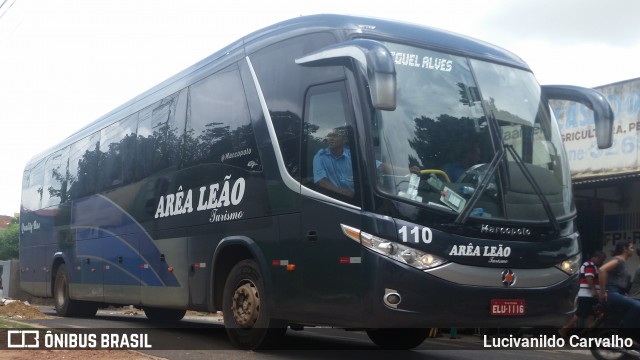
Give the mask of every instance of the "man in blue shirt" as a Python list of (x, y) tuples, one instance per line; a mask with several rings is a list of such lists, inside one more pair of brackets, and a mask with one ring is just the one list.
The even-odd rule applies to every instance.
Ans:
[(479, 146), (475, 145), (471, 145), (467, 150), (464, 155), (462, 159), (444, 165), (443, 169), (448, 176), (451, 182), (455, 182), (459, 180), (464, 173), (472, 166), (480, 162), (481, 160), (481, 152)]
[(319, 186), (344, 196), (353, 197), (355, 189), (354, 190), (353, 172), (351, 152), (347, 145), (347, 133), (345, 128), (334, 128), (327, 136), (326, 140), (328, 146), (318, 151), (314, 157), (313, 161), (314, 183)]

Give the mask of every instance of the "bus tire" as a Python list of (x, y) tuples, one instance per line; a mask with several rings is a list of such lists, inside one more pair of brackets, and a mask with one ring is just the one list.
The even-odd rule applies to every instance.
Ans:
[(159, 323), (171, 323), (180, 321), (186, 315), (186, 310), (180, 309), (170, 309), (151, 307), (144, 307), (143, 309), (147, 318), (151, 321)]
[(54, 286), (54, 300), (56, 315), (64, 317), (94, 317), (98, 309), (98, 305), (97, 303), (74, 300), (69, 298), (69, 277), (65, 263), (58, 267), (56, 274)]
[(368, 329), (366, 332), (371, 341), (381, 348), (393, 350), (407, 350), (412, 349), (422, 344), (429, 334), (428, 329), (416, 328), (404, 328), (400, 329), (390, 328), (383, 328), (381, 329)]
[(223, 314), (225, 329), (230, 341), (235, 347), (248, 350), (273, 346), (283, 337), (286, 331), (286, 324), (271, 318), (265, 292), (263, 279), (258, 266), (254, 260), (242, 260), (231, 269), (225, 284), (223, 294)]

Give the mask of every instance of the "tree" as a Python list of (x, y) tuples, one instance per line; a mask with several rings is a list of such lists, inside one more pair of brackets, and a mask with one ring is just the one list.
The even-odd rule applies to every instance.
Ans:
[(0, 232), (0, 260), (4, 260), (17, 259), (19, 254), (19, 219), (14, 217), (11, 223), (5, 231)]

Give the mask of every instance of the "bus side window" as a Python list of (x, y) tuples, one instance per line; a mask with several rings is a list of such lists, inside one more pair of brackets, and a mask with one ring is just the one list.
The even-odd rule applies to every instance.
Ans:
[(308, 91), (305, 101), (303, 136), (303, 158), (305, 162), (303, 178), (303, 184), (315, 190), (344, 201), (355, 202), (357, 189), (354, 172), (356, 160), (354, 154), (356, 149), (352, 146), (354, 139), (354, 135), (347, 99), (345, 87), (343, 81), (311, 87)]
[(25, 170), (23, 181), (22, 204), (22, 209), (26, 211), (34, 211), (40, 209), (43, 196), (44, 168), (45, 162), (46, 161), (42, 160), (29, 170)]
[(234, 65), (208, 77), (190, 86), (187, 123), (186, 127), (185, 166), (189, 166), (200, 163), (211, 164), (223, 164), (236, 167), (250, 171), (262, 171), (261, 165), (243, 87), (238, 69)]
[(105, 190), (117, 186), (123, 185), (131, 181), (134, 174), (133, 165), (135, 149), (137, 121), (137, 113), (124, 119), (101, 130), (100, 148), (102, 153), (99, 159), (99, 190)]
[(186, 90), (181, 90), (141, 110), (138, 114), (137, 141), (135, 152), (137, 174), (135, 178), (140, 179), (171, 167), (176, 168), (180, 166), (182, 153), (186, 111)]
[(92, 194), (95, 190), (98, 174), (98, 159), (100, 155), (99, 143), (100, 137), (100, 131), (78, 141), (70, 146), (69, 164), (68, 169), (69, 173), (68, 184), (68, 190), (71, 198), (76, 199), (86, 195)]
[(45, 175), (42, 199), (43, 197), (42, 206), (44, 208), (54, 206), (67, 201), (67, 168), (69, 157), (69, 149), (68, 147), (55, 153), (48, 158), (45, 165)]
[(101, 135), (100, 146), (101, 155), (98, 160), (99, 175), (98, 178), (99, 182), (98, 187), (99, 190), (103, 190), (115, 186), (122, 185), (122, 176), (120, 163), (122, 163), (122, 158), (119, 149), (118, 140), (120, 132), (120, 123), (116, 123), (104, 128), (100, 131)]
[(336, 36), (328, 32), (321, 32), (292, 37), (261, 49), (250, 55), (251, 60), (266, 101), (284, 162), (288, 173), (295, 179), (300, 179), (304, 171), (305, 161), (301, 157), (301, 136), (303, 136), (303, 109), (306, 92), (310, 85), (335, 80), (344, 79), (345, 75), (344, 69), (341, 65), (303, 66), (295, 63), (293, 59), (301, 57), (311, 52), (337, 42)]
[(135, 177), (135, 152), (137, 136), (137, 129), (138, 113), (131, 115), (122, 121), (123, 130), (123, 137), (119, 144), (120, 149), (120, 153), (122, 157), (122, 181), (126, 184), (131, 183)]

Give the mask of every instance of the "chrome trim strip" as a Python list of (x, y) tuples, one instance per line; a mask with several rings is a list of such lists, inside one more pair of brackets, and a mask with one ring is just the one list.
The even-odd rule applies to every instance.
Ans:
[(338, 200), (331, 197), (310, 189), (304, 186), (301, 186), (301, 194), (308, 197), (316, 199), (322, 201), (335, 204), (341, 206), (350, 208), (354, 210), (361, 210), (361, 208), (357, 206), (344, 202)]
[(278, 165), (279, 172), (284, 183), (291, 190), (311, 198), (356, 210), (361, 210), (361, 208), (348, 203), (337, 200), (333, 198), (317, 192), (306, 187), (292, 177), (287, 171), (280, 148), (273, 123), (262, 91), (256, 74), (249, 57), (247, 55), (246, 60), (252, 76), (258, 95), (263, 113), (269, 133)]
[[(487, 287), (502, 288), (508, 289), (501, 283), (502, 272), (510, 267), (489, 268), (478, 266), (472, 266), (459, 264), (451, 262), (436, 268), (424, 271), (429, 274), (450, 282), (462, 285)], [(516, 280), (514, 284), (508, 288), (539, 288), (552, 286), (567, 280), (568, 275), (555, 267), (540, 269), (525, 269), (509, 268), (516, 274)]]

